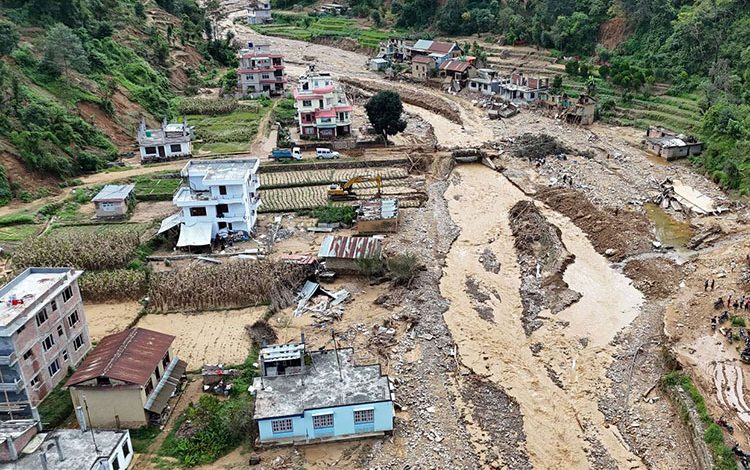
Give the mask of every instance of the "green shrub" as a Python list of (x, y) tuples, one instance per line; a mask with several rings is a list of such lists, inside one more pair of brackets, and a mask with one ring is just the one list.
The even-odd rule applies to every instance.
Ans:
[(384, 270), (384, 265), (383, 260), (379, 257), (372, 257), (368, 258), (363, 258), (357, 259), (356, 263), (359, 273), (364, 276), (368, 278), (372, 278), (378, 276), (382, 274)]
[(744, 327), (746, 326), (746, 322), (744, 318), (739, 316), (735, 316), (731, 318), (731, 323), (733, 327)]
[(0, 206), (3, 206), (10, 202), (12, 198), (12, 190), (4, 167), (0, 164)]
[(136, 429), (129, 430), (134, 452), (143, 454), (147, 452), (149, 447), (161, 431), (158, 426), (151, 426), (147, 425)]
[(35, 224), (34, 216), (30, 214), (24, 213), (16, 213), (4, 216), (0, 216), (0, 226), (9, 226), (31, 224)]
[(350, 206), (338, 206), (329, 205), (325, 206), (320, 206), (312, 210), (311, 213), (312, 217), (317, 218), (319, 223), (341, 223), (345, 225), (351, 225), (354, 215), (354, 209)]
[(419, 260), (413, 253), (407, 252), (395, 256), (388, 259), (386, 264), (389, 272), (394, 281), (398, 284), (405, 284), (410, 282), (414, 278), (420, 267)]
[(61, 389), (66, 380), (63, 380), (60, 385), (54, 388), (50, 394), (41, 403), (38, 408), (41, 417), (41, 421), (44, 429), (52, 429), (58, 427), (72, 415), (73, 411), (73, 406), (69, 391)]
[(297, 119), (297, 111), (295, 107), (295, 100), (288, 98), (283, 98), (274, 109), (274, 120), (284, 125), (288, 125), (296, 123)]

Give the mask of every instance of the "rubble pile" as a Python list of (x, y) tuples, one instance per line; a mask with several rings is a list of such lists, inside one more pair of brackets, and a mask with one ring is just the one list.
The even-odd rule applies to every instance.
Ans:
[(554, 210), (568, 217), (587, 234), (597, 252), (605, 254), (615, 261), (620, 261), (628, 256), (647, 252), (651, 250), (651, 230), (649, 221), (644, 214), (628, 210), (605, 210), (596, 206), (581, 192), (563, 188), (548, 188), (541, 190), (536, 197)]
[(511, 141), (513, 149), (513, 155), (518, 158), (528, 159), (530, 161), (542, 162), (549, 156), (571, 153), (571, 150), (556, 138), (547, 134), (538, 134), (524, 133)]
[(266, 344), (275, 344), (278, 338), (276, 333), (272, 327), (263, 318), (255, 322), (251, 325), (246, 325), (245, 329), (250, 337), (254, 345), (260, 347)]
[(563, 274), (568, 265), (575, 259), (567, 250), (562, 242), (559, 228), (549, 223), (532, 201), (519, 201), (511, 210), (509, 216), (511, 229), (515, 238), (514, 244), (523, 276), (521, 286), (523, 309), (522, 323), (527, 336), (543, 325), (538, 315), (545, 307), (553, 313), (558, 313), (580, 299), (580, 293), (571, 290), (563, 279)]
[(624, 273), (633, 280), (635, 287), (647, 296), (651, 298), (667, 298), (672, 295), (679, 288), (679, 284), (683, 276), (681, 269), (673, 260), (663, 257), (650, 259), (638, 259), (628, 262), (624, 268)]

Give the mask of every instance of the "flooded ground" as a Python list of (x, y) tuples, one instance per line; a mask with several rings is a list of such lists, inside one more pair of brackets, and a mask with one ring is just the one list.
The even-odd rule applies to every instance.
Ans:
[[(561, 227), (563, 239), (577, 259), (568, 269), (585, 278), (571, 286), (582, 294), (579, 307), (575, 305), (562, 312), (529, 338), (524, 333), (521, 321), (520, 274), (508, 218), (510, 207), (526, 197), (501, 175), (479, 165), (466, 165), (455, 169), (446, 197), (451, 216), (462, 231), (448, 255), (440, 287), (442, 295), (451, 302), (445, 319), (457, 344), (462, 363), (478, 374), (485, 375), (517, 401), (523, 415), (529, 461), (535, 468), (585, 468), (593, 464), (591, 455), (604, 449), (602, 459), (626, 468), (639, 468), (639, 459), (624, 447), (614, 427), (603, 425), (604, 418), (597, 409), (596, 397), (607, 392), (605, 372), (609, 360), (606, 344), (609, 338), (632, 319), (641, 299), (623, 276), (613, 273), (605, 261), (596, 253), (583, 235), (561, 216), (549, 213)], [(492, 294), (486, 302), (492, 309), (495, 322), (489, 322), (476, 311), (476, 301), (465, 288), (468, 278)], [(502, 269), (497, 273), (483, 269), (480, 259), (487, 250), (493, 252)], [(539, 355), (532, 354), (532, 345), (542, 344)], [(589, 338), (594, 343), (584, 348), (581, 337)], [(602, 310), (607, 310), (613, 317), (607, 318)]]
[(649, 220), (654, 224), (656, 239), (666, 247), (674, 247), (676, 251), (683, 253), (690, 251), (686, 246), (695, 232), (688, 222), (678, 221), (656, 204), (652, 203), (645, 203), (643, 207)]

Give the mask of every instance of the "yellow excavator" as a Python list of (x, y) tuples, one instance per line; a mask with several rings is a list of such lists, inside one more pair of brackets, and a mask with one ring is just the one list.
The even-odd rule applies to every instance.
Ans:
[(381, 176), (377, 175), (378, 176), (360, 176), (354, 177), (345, 182), (339, 183), (332, 183), (327, 192), (329, 200), (350, 200), (357, 199), (356, 193), (354, 192), (353, 188), (355, 184), (360, 183), (374, 181), (377, 186), (377, 193), (375, 197), (380, 197), (381, 194), (382, 180)]

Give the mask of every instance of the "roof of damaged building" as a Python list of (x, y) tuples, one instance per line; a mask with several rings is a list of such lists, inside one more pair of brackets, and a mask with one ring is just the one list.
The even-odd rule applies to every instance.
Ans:
[(319, 250), (318, 257), (325, 258), (361, 259), (374, 257), (379, 255), (382, 247), (380, 239), (373, 237), (351, 237), (327, 235), (324, 239)]
[(468, 62), (456, 60), (451, 60), (444, 62), (440, 65), (440, 69), (447, 71), (463, 73), (470, 69), (473, 66)]
[(304, 414), (305, 410), (388, 401), (392, 399), (388, 377), (382, 374), (380, 364), (357, 366), (353, 360), (353, 348), (338, 349), (338, 361), (336, 350), (326, 350), (309, 353), (313, 365), (306, 367), (304, 375), (298, 375), (263, 377), (262, 382), (259, 376), (254, 379), (253, 387), (256, 391), (254, 419), (265, 419)]
[(398, 199), (375, 199), (371, 200), (363, 201), (359, 208), (357, 219), (360, 220), (385, 220), (398, 218), (399, 212)]
[[(19, 460), (2, 467), (12, 470), (38, 470), (42, 468), (40, 455), (44, 452), (49, 470), (86, 470), (99, 468), (99, 460), (106, 460), (117, 451), (121, 441), (128, 431), (100, 430), (91, 431), (83, 432), (77, 429), (61, 429), (45, 434), (38, 434), (27, 446)], [(57, 437), (64, 460), (60, 459), (57, 451), (48, 449), (49, 446)], [(32, 446), (34, 450), (27, 450)]]
[[(0, 289), (0, 336), (8, 336), (14, 333), (17, 328), (24, 324), (33, 315), (61, 293), (64, 288), (79, 277), (83, 273), (70, 268), (47, 268), (31, 267), (24, 271)], [(16, 322), (17, 318), (22, 320)]]
[(149, 379), (154, 370), (172, 345), (175, 336), (169, 335), (146, 329), (136, 327), (103, 338), (66, 383), (66, 387), (74, 386), (99, 377), (108, 378), (136, 385), (144, 385)]
[(255, 158), (247, 158), (243, 159), (205, 160), (190, 160), (183, 168), (180, 173), (182, 177), (186, 177), (203, 176), (204, 182), (235, 181), (241, 181), (245, 179), (249, 173), (254, 173), (258, 170), (259, 164), (259, 160)]
[(419, 56), (415, 56), (412, 60), (412, 63), (416, 63), (429, 64), (434, 62), (433, 58), (429, 56), (417, 55)]

